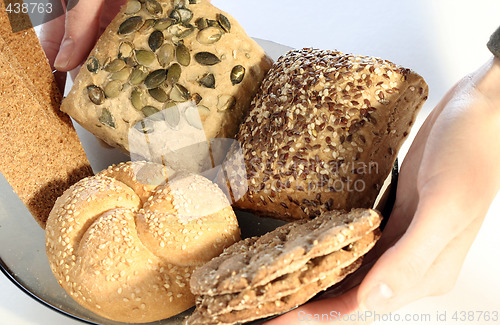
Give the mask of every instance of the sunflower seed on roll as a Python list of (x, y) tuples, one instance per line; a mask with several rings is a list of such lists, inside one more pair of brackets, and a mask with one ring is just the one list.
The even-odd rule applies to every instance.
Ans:
[(239, 192), (235, 187), (248, 187), (248, 191), (234, 206), (261, 215), (287, 220), (316, 217), (325, 211), (372, 207), (381, 188), (392, 167), (399, 149), (409, 133), (419, 110), (427, 98), (428, 87), (423, 78), (411, 70), (382, 59), (355, 55), (329, 50), (303, 49), (289, 52), (278, 60), (268, 73), (252, 103), (251, 110), (237, 136), (244, 154), (245, 166), (227, 163), (225, 167), (226, 176), (232, 183), (232, 192)]

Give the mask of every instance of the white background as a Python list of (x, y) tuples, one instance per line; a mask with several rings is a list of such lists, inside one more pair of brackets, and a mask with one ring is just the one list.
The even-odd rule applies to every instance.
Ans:
[[(455, 1), (451, 0), (398, 1), (394, 0), (360, 0), (356, 1), (318, 0), (301, 1), (289, 0), (213, 0), (213, 3), (234, 16), (252, 37), (270, 40), (296, 48), (313, 47), (381, 57), (413, 69), (425, 78), (430, 88), (430, 95), (421, 115), (420, 122), (451, 86), (463, 76), (480, 66), (490, 55), (485, 45), (490, 35), (500, 24), (500, 1), (494, 0)], [(421, 324), (460, 324), (450, 320), (454, 311), (500, 311), (498, 296), (500, 289), (500, 262), (497, 248), (500, 244), (500, 196), (497, 197), (486, 219), (483, 227), (470, 251), (455, 288), (448, 295), (423, 299), (400, 310), (398, 314), (431, 314), (433, 321)], [(0, 274), (0, 324), (80, 324), (44, 307), (20, 291)], [(435, 317), (436, 311), (447, 312), (448, 322), (436, 322)]]

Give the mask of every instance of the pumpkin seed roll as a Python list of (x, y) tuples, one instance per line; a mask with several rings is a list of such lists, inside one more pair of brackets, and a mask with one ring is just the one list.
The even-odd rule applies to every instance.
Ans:
[(417, 114), (427, 97), (428, 87), (422, 77), (416, 73), (386, 60), (326, 50), (304, 49), (291, 51), (280, 58), (268, 73), (237, 136), (245, 159), (246, 168), (229, 160), (225, 167), (227, 178), (231, 180), (232, 192), (241, 192), (238, 187), (248, 187), (248, 192), (235, 204), (236, 208), (250, 210), (257, 214), (288, 220), (311, 218), (319, 215), (325, 211), (372, 207), (382, 186), (392, 167), (399, 149), (409, 133)]
[[(112, 146), (120, 148), (126, 152), (135, 153), (144, 158), (162, 160), (164, 155), (172, 150), (181, 150), (192, 147), (195, 152), (191, 155), (182, 154), (181, 157), (189, 156), (198, 161), (187, 169), (203, 169), (202, 164), (210, 159), (207, 149), (201, 156), (197, 144), (204, 142), (208, 148), (208, 140), (215, 138), (234, 138), (239, 126), (249, 109), (250, 103), (272, 62), (261, 47), (245, 33), (242, 27), (229, 15), (219, 10), (205, 0), (129, 0), (102, 35), (76, 79), (73, 87), (61, 108), (88, 130)], [(175, 139), (175, 143), (169, 143), (167, 139)], [(140, 144), (145, 140), (147, 148)]]

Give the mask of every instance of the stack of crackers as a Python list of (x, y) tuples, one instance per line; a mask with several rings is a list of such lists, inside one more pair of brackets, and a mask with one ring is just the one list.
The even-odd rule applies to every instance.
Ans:
[(262, 318), (286, 312), (306, 302), (320, 292), (339, 282), (361, 265), (362, 256), (372, 248), (380, 236), (379, 226), (382, 218), (377, 211), (369, 209), (354, 209), (347, 213), (336, 211), (326, 213), (312, 220), (302, 220), (286, 224), (260, 237), (252, 237), (239, 242), (226, 249), (223, 254), (194, 271), (191, 280), (191, 290), (197, 296), (196, 309), (192, 315), (186, 319), (185, 325), (235, 324)]
[[(42, 228), (57, 198), (71, 185), (80, 179), (93, 173), (70, 118), (59, 110), (62, 96), (57, 86), (49, 64), (28, 16), (21, 13), (8, 16), (4, 1), (0, 1), (0, 148), (0, 171), (26, 206)], [(13, 33), (13, 29), (22, 31)], [(10, 0), (6, 3), (14, 2)]]

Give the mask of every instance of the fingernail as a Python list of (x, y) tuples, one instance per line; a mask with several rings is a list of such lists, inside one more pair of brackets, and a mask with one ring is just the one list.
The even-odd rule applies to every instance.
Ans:
[(74, 49), (74, 43), (73, 39), (70, 38), (66, 38), (63, 42), (61, 46), (54, 62), (54, 67), (58, 70), (65, 71), (68, 65)]
[(387, 300), (393, 297), (393, 293), (389, 286), (383, 283), (381, 283), (370, 290), (363, 303), (364, 310), (376, 310), (378, 311), (383, 310), (387, 303)]

